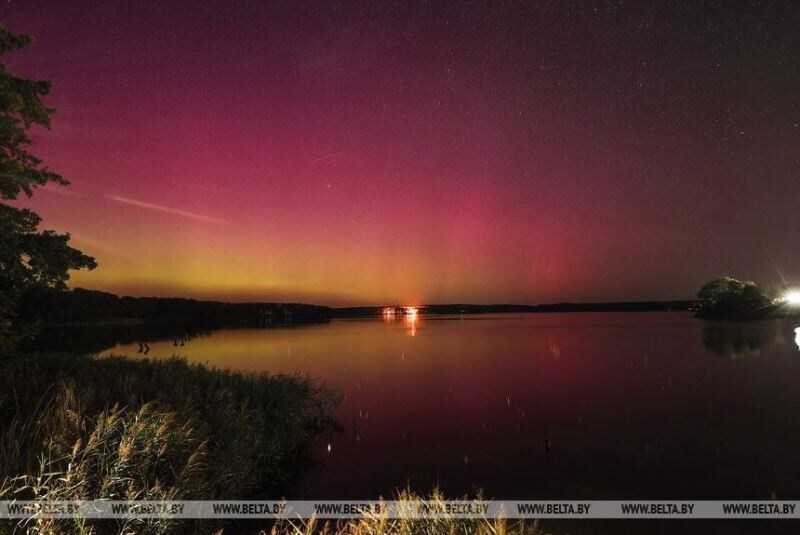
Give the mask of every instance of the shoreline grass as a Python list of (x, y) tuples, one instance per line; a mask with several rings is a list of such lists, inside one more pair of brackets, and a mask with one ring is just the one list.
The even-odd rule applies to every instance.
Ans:
[[(0, 360), (0, 500), (80, 500), (85, 499), (148, 500), (273, 499), (284, 494), (311, 459), (311, 447), (320, 436), (336, 427), (331, 415), (339, 396), (306, 377), (243, 373), (209, 368), (177, 358), (158, 360), (43, 353), (17, 355)], [(216, 534), (243, 533), (266, 535), (544, 535), (538, 524), (487, 518), (391, 519), (377, 515), (356, 520), (320, 521), (313, 519), (266, 523), (236, 522), (217, 520), (142, 519), (95, 520), (34, 518), (23, 521), (0, 521), (0, 534), (20, 533), (46, 535)], [(396, 496), (399, 501), (421, 501), (417, 495), (405, 490)], [(445, 498), (437, 491), (423, 500), (436, 504)]]
[[(339, 398), (330, 390), (305, 377), (233, 372), (188, 363), (185, 359), (135, 360), (122, 357), (103, 358), (48, 353), (17, 355), (0, 359), (0, 499), (69, 500), (109, 498), (126, 500), (217, 499), (265, 498), (285, 495), (303, 468), (311, 465), (311, 448), (319, 436), (334, 428), (333, 410)], [(144, 521), (134, 526), (96, 522), (89, 526), (70, 520), (53, 520), (25, 526), (25, 533), (184, 533), (187, 522)]]
[[(505, 519), (488, 517), (465, 519), (454, 518), (446, 515), (428, 519), (418, 518), (388, 518), (386, 513), (377, 513), (363, 518), (333, 521), (322, 521), (314, 519), (291, 521), (286, 520), (277, 522), (269, 532), (262, 531), (259, 535), (547, 535), (536, 520), (529, 522), (518, 520), (512, 521)], [(429, 497), (423, 498), (408, 489), (397, 493), (394, 500), (409, 504), (409, 511), (413, 510), (412, 504), (422, 502), (436, 510), (445, 510), (445, 497), (440, 491), (434, 490)], [(471, 501), (469, 497), (464, 495), (460, 500)], [(482, 497), (478, 495), (478, 501), (485, 501)]]

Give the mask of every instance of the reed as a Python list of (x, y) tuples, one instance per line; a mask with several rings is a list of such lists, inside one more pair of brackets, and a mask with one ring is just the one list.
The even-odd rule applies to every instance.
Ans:
[[(275, 525), (270, 532), (262, 532), (261, 535), (546, 535), (544, 531), (537, 522), (527, 522), (488, 518), (460, 519), (446, 516), (429, 519), (402, 518), (396, 519), (388, 518), (384, 513), (366, 516), (365, 518), (343, 520), (336, 522), (321, 522), (315, 519), (296, 521), (282, 521)], [(415, 502), (426, 502), (431, 508), (443, 510), (444, 496), (438, 491), (434, 491), (428, 498), (422, 498), (410, 491), (402, 491), (396, 496), (395, 500), (408, 503)]]
[[(182, 359), (157, 360), (40, 354), (0, 358), (0, 499), (65, 500), (97, 499), (134, 500), (271, 499), (285, 495), (291, 483), (311, 459), (311, 447), (317, 439), (335, 426), (331, 416), (339, 396), (306, 377), (242, 373), (191, 364)], [(322, 523), (314, 519), (278, 522), (260, 535), (543, 535), (537, 523), (510, 522), (500, 519), (391, 519), (378, 514), (361, 519)], [(21, 522), (0, 521), (0, 534), (23, 533), (46, 535), (138, 535), (258, 533), (263, 525), (224, 525), (217, 521), (190, 521), (165, 518), (125, 520), (31, 519)], [(407, 490), (396, 496), (399, 501), (420, 501), (418, 496)], [(438, 491), (425, 499), (435, 505), (445, 499)]]
[[(311, 449), (316, 439), (334, 426), (332, 415), (338, 397), (331, 391), (302, 376), (255, 374), (208, 368), (179, 359), (159, 360), (134, 360), (120, 357), (102, 358), (41, 354), (13, 356), (0, 360), (0, 499), (71, 500), (104, 498), (149, 500), (262, 498), (284, 495), (299, 472), (311, 462)], [(18, 527), (33, 533), (183, 533), (190, 523), (176, 523), (164, 519), (129, 524), (107, 521), (87, 523), (59, 520), (29, 521)]]

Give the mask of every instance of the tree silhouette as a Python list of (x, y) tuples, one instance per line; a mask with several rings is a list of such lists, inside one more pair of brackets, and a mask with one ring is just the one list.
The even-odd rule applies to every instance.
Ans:
[(775, 291), (771, 288), (764, 288), (750, 281), (742, 281), (729, 277), (722, 277), (705, 284), (698, 293), (698, 297), (701, 301), (698, 313), (699, 317), (742, 317), (756, 317), (765, 315), (770, 311), (776, 297)]
[[(33, 332), (32, 326), (17, 321), (17, 304), (26, 290), (37, 287), (65, 289), (70, 269), (96, 268), (95, 259), (68, 245), (70, 234), (59, 234), (51, 230), (39, 230), (41, 218), (30, 210), (13, 207), (4, 202), (0, 202), (0, 354), (10, 351), (20, 340)], [(51, 82), (25, 79), (11, 75), (0, 61), (0, 201), (12, 201), (23, 195), (30, 197), (36, 188), (51, 183), (65, 186), (69, 182), (43, 165), (42, 160), (27, 150), (32, 142), (28, 132), (32, 126), (38, 125), (50, 129), (50, 116), (56, 111), (46, 106), (42, 100), (50, 91)], [(34, 40), (25, 35), (14, 35), (0, 25), (0, 55), (23, 48)]]

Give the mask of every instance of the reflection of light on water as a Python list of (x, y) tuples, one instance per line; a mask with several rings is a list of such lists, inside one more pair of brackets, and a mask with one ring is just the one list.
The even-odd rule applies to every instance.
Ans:
[(418, 309), (415, 307), (405, 307), (404, 310), (405, 314), (404, 319), (406, 328), (408, 329), (411, 336), (416, 336), (417, 326), (419, 318)]
[(396, 318), (396, 309), (393, 307), (385, 307), (382, 311), (382, 315), (384, 322), (393, 322)]
[(418, 321), (418, 317), (416, 313), (412, 315), (405, 315), (405, 325), (408, 330), (411, 336), (416, 336), (417, 327)]
[(800, 348), (800, 327), (796, 327), (798, 328), (795, 328), (795, 343), (798, 347), (799, 350)]
[(397, 317), (402, 315), (405, 328), (406, 328), (411, 336), (416, 336), (417, 329), (419, 318), (419, 308), (414, 306), (407, 306), (405, 307), (384, 307), (382, 310), (382, 317), (384, 322), (388, 323), (400, 319)]

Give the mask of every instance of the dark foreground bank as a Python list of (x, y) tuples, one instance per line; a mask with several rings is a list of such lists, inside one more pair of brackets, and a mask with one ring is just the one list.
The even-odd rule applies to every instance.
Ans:
[[(308, 379), (292, 376), (238, 373), (192, 365), (180, 359), (154, 361), (38, 354), (7, 357), (0, 361), (0, 499), (34, 499), (65, 500), (105, 498), (140, 500), (264, 498), (287, 495), (300, 472), (309, 465), (314, 441), (333, 427), (332, 410), (337, 402), (337, 395)], [(51, 520), (37, 527), (37, 533), (160, 533), (183, 532), (188, 526), (154, 519), (127, 526), (99, 524), (88, 530), (68, 520)], [(0, 526), (0, 534), (13, 528), (7, 524)], [(211, 532), (215, 526), (204, 526), (201, 532)]]

